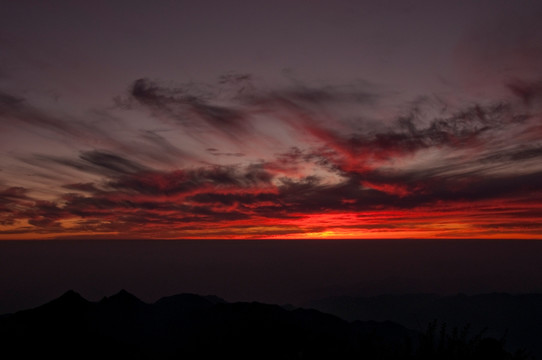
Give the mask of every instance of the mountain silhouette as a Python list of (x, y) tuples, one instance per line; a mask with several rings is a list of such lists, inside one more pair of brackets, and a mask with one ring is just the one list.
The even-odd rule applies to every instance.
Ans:
[(136, 306), (141, 306), (145, 304), (135, 296), (127, 292), (127, 291), (123, 289), (112, 296), (108, 297), (104, 297), (101, 301), (102, 304), (106, 304), (108, 306), (131, 306), (129, 307)]
[[(200, 359), (223, 357), (233, 357), (237, 359), (351, 359), (368, 358), (395, 359), (421, 359), (424, 352), (422, 345), (429, 342), (424, 340), (427, 336), (391, 322), (359, 321), (349, 322), (338, 317), (315, 310), (298, 308), (291, 310), (275, 305), (252, 302), (229, 303), (217, 297), (183, 294), (165, 297), (149, 305), (124, 290), (96, 302), (88, 301), (73, 291), (69, 291), (58, 298), (39, 307), (0, 317), (0, 357), (5, 358), (19, 358), (50, 357), (57, 359)], [(499, 342), (477, 342), (469, 348), (469, 354), (482, 351), (500, 354), (492, 359), (511, 359), (511, 355), (503, 350)], [(485, 344), (488, 349), (484, 350), (481, 344)]]
[(370, 319), (380, 321), (389, 320), (409, 328), (421, 330), (430, 322), (437, 319), (442, 323), (446, 323), (449, 328), (455, 327), (460, 328), (470, 325), (470, 333), (477, 333), (483, 330), (485, 335), (500, 339), (505, 338), (507, 349), (526, 349), (537, 358), (542, 360), (542, 294), (528, 294), (514, 295), (503, 293), (490, 293), (492, 294), (442, 296), (430, 294), (385, 295), (369, 297), (340, 296), (321, 299), (303, 305), (315, 309), (338, 316), (348, 321), (363, 320)]

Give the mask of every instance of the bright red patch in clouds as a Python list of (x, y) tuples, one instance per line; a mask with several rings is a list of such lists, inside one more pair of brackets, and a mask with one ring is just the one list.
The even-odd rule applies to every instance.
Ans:
[(272, 1), (264, 2), (173, 2), (60, 2), (12, 1), (0, 14), (0, 239), (101, 238), (244, 238), (542, 238), (542, 48), (541, 1), (487, 2), (319, 1)]
[[(58, 141), (69, 138), (83, 141), (75, 154), (72, 149), (59, 149), (56, 156), (47, 152), (17, 157), (23, 172), (4, 174), (0, 208), (1, 239), (70, 238), (242, 238), (538, 238), (542, 236), (542, 154), (540, 126), (540, 87), (515, 85), (507, 98), (493, 103), (448, 107), (429, 99), (415, 104), (415, 108), (376, 123), (358, 119), (354, 123), (341, 109), (347, 108), (359, 111), (381, 95), (356, 88), (312, 88), (295, 86), (283, 89), (242, 91), (229, 88), (232, 96), (222, 99), (223, 92), (201, 94), (189, 87), (171, 88), (143, 79), (134, 82), (118, 113), (135, 112), (149, 121), (166, 124), (174, 130), (162, 134), (151, 130), (135, 132), (134, 138), (114, 138), (106, 127), (71, 121), (37, 108), (22, 99), (6, 94), (2, 95), (3, 115), (11, 124), (50, 133)], [(33, 176), (18, 185), (25, 171)], [(85, 144), (93, 136), (100, 146)]]

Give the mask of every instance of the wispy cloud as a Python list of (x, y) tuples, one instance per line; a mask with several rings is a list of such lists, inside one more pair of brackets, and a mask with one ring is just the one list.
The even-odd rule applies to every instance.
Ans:
[[(113, 138), (104, 124), (98, 125), (51, 115), (28, 104), (24, 99), (4, 93), (0, 99), (0, 110), (9, 121), (82, 141), (87, 147), (72, 153), (53, 155), (36, 152), (23, 158), (25, 163), (45, 173), (72, 171), (74, 181), (59, 183), (56, 198), (42, 199), (32, 189), (13, 186), (0, 190), (3, 235), (23, 228), (53, 234), (114, 233), (118, 236), (183, 237), (230, 236), (234, 237), (297, 236), (304, 234), (332, 233), (336, 236), (372, 236), (380, 231), (387, 236), (398, 234), (402, 236), (456, 236), (461, 229), (469, 236), (494, 236), (499, 230), (506, 234), (540, 234), (540, 195), (542, 191), (542, 157), (540, 116), (534, 106), (540, 95), (538, 82), (508, 84), (510, 96), (493, 101), (453, 105), (433, 97), (420, 98), (379, 123), (369, 116), (352, 117), (352, 113), (377, 112), (384, 95), (361, 86), (313, 86), (297, 84), (282, 88), (259, 88), (248, 75), (230, 75), (214, 85), (193, 84), (168, 86), (146, 79), (134, 80), (127, 94), (117, 100), (116, 111), (141, 114), (152, 120), (132, 129), (132, 138)], [(104, 140), (102, 148), (88, 148), (88, 138)], [(172, 127), (166, 133), (158, 130), (159, 124)]]

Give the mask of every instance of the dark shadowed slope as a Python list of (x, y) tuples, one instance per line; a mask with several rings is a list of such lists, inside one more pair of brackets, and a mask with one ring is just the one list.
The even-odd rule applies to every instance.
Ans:
[(500, 293), (493, 294), (442, 296), (427, 294), (397, 295), (386, 295), (371, 297), (333, 297), (311, 302), (304, 305), (341, 317), (349, 321), (362, 320), (392, 321), (413, 329), (424, 329), (428, 323), (436, 319), (451, 328), (455, 327), (462, 328), (468, 325), (472, 334), (485, 330), (485, 335), (506, 340), (506, 347), (510, 349), (526, 348), (538, 358), (542, 357), (542, 294), (531, 294), (515, 295)]
[[(423, 359), (428, 353), (434, 358), (442, 358), (452, 353), (448, 348), (439, 350), (449, 352), (435, 355), (430, 336), (425, 336), (390, 322), (348, 322), (337, 317), (314, 310), (297, 309), (287, 310), (279, 306), (259, 303), (228, 303), (216, 297), (185, 294), (164, 298), (152, 304), (146, 304), (124, 290), (98, 302), (87, 301), (75, 292), (69, 291), (59, 298), (37, 308), (0, 317), (0, 350), (4, 358), (26, 358), (51, 356), (55, 358), (100, 359), (118, 359), (123, 358), (140, 359), (213, 358), (231, 356), (237, 359), (350, 359), (356, 358)], [(511, 358), (498, 341), (488, 343), (477, 340), (464, 343), (461, 358), (477, 358), (481, 351), (492, 351), (495, 360)]]

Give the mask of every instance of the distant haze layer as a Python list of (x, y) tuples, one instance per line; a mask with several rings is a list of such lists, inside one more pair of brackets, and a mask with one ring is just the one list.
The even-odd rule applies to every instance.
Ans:
[(542, 249), (542, 241), (496, 240), (318, 240), (268, 240), (138, 241), (2, 241), (0, 245), (0, 314), (35, 306), (58, 296), (70, 288), (90, 299), (97, 300), (125, 288), (145, 301), (151, 302), (168, 295), (179, 293), (213, 294), (231, 301), (259, 301), (273, 303), (300, 303), (323, 297), (341, 295), (373, 295), (387, 293), (433, 292), (441, 294), (499, 292), (542, 292), (542, 263), (538, 260)]

